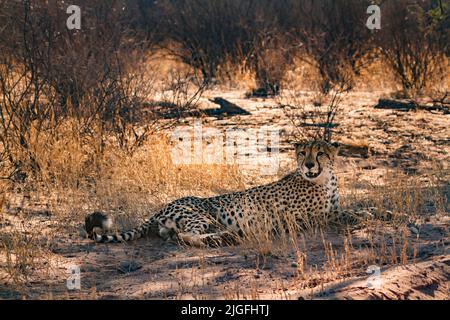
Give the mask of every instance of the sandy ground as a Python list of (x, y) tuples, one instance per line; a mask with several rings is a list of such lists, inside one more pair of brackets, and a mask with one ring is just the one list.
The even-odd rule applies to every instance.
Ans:
[[(384, 225), (381, 229), (374, 224), (353, 232), (349, 246), (343, 233), (329, 232), (325, 234), (307, 235), (299, 239), (299, 249), (274, 250), (269, 254), (259, 254), (247, 246), (202, 249), (181, 247), (152, 237), (127, 244), (97, 245), (81, 237), (81, 223), (76, 222), (65, 230), (49, 212), (32, 205), (18, 213), (13, 204), (3, 211), (0, 222), (0, 229), (5, 236), (11, 226), (23, 225), (23, 229), (37, 228), (45, 239), (52, 252), (43, 254), (41, 263), (22, 286), (13, 286), (4, 269), (0, 268), (0, 298), (141, 299), (312, 299), (449, 299), (448, 281), (450, 274), (449, 232), (450, 194), (449, 172), (450, 154), (450, 116), (437, 112), (419, 111), (413, 112), (373, 109), (382, 93), (356, 92), (346, 97), (342, 104), (343, 111), (336, 121), (341, 125), (335, 130), (340, 141), (346, 143), (364, 141), (369, 147), (370, 155), (367, 159), (358, 157), (341, 158), (337, 172), (343, 182), (349, 174), (363, 182), (377, 184), (392, 169), (426, 179), (428, 172), (438, 166), (446, 195), (444, 214), (436, 215), (432, 210), (423, 212), (423, 219), (403, 226)], [(200, 102), (203, 108), (218, 107), (208, 100), (219, 96), (247, 110), (251, 115), (227, 117), (205, 117), (202, 125), (217, 128), (260, 128), (264, 126), (282, 130), (280, 145), (280, 172), (292, 168), (293, 155), (289, 143), (292, 139), (288, 119), (273, 99), (247, 99), (242, 92), (213, 92), (207, 92)], [(67, 290), (68, 269), (72, 266), (81, 270), (81, 290)], [(366, 271), (371, 264), (380, 267), (379, 286), (373, 286), (374, 277)], [(252, 184), (274, 179), (273, 176), (257, 176)], [(257, 175), (257, 167), (243, 168), (247, 175)], [(6, 260), (2, 259), (0, 265), (6, 267)], [(274, 244), (275, 248), (285, 248), (281, 245)]]
[[(388, 256), (385, 261), (366, 262), (370, 254), (369, 240), (362, 234), (355, 234), (349, 251), (344, 246), (343, 234), (327, 233), (323, 238), (319, 235), (306, 236), (301, 246), (302, 253), (306, 255), (305, 266), (302, 271), (295, 251), (260, 255), (243, 246), (204, 249), (181, 247), (163, 242), (159, 239), (151, 237), (126, 245), (96, 245), (87, 240), (61, 238), (53, 240), (52, 254), (45, 257), (51, 265), (51, 270), (37, 270), (20, 292), (7, 285), (0, 286), (0, 297), (5, 298), (16, 298), (131, 299), (419, 299), (448, 299), (448, 281), (450, 274), (450, 261), (447, 221), (433, 221), (420, 227), (420, 237), (410, 231), (406, 237), (409, 243), (407, 251), (408, 261), (400, 264), (400, 253), (394, 265)], [(68, 277), (67, 270), (73, 266), (79, 266), (81, 273), (81, 290), (69, 291), (66, 286)], [(380, 266), (379, 278), (375, 278), (367, 272), (367, 265)], [(336, 261), (329, 260), (330, 252), (325, 249), (324, 243), (332, 245)], [(393, 238), (387, 237), (387, 247), (392, 246)], [(344, 261), (347, 250), (349, 259)]]

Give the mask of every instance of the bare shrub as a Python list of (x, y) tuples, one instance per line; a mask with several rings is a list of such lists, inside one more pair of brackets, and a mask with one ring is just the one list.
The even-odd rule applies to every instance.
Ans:
[(0, 270), (2, 274), (7, 275), (6, 282), (22, 292), (27, 291), (24, 287), (38, 272), (42, 271), (46, 272), (50, 266), (45, 261), (45, 255), (48, 253), (38, 240), (38, 232), (33, 231), (24, 232), (24, 227), (21, 228), (12, 230), (9, 232), (3, 233), (0, 238), (0, 260), (2, 263)]
[(449, 39), (448, 25), (450, 10), (448, 3), (439, 1), (416, 1), (403, 0), (399, 1), (390, 1), (385, 3), (382, 8), (383, 12), (383, 26), (378, 40), (380, 45), (382, 55), (386, 58), (391, 68), (399, 78), (403, 89), (403, 96), (410, 97), (423, 94), (426, 87), (432, 83), (433, 79), (444, 72), (443, 67), (444, 55), (448, 55), (448, 47)]
[(365, 12), (370, 3), (369, 1), (348, 0), (338, 0), (314, 1), (308, 0), (306, 1), (287, 1), (285, 9), (284, 19), (280, 19), (285, 29), (289, 30), (294, 44), (301, 48), (306, 55), (312, 58), (318, 69), (321, 79), (320, 89), (323, 93), (327, 93), (332, 89), (348, 91), (353, 87), (354, 76), (358, 75), (366, 60), (367, 62), (372, 44), (370, 33), (365, 24), (366, 16)]
[(239, 63), (249, 59), (253, 49), (253, 28), (248, 27), (254, 20), (257, 4), (253, 1), (243, 1), (239, 0), (225, 1), (221, 0), (217, 1), (197, 0), (192, 1), (180, 0), (176, 1), (163, 1), (160, 5), (167, 23), (164, 32), (169, 42), (168, 47), (172, 54), (178, 57), (185, 63), (201, 71), (204, 81), (208, 83), (215, 80), (219, 66), (229, 59), (234, 63)]
[(290, 46), (295, 48), (303, 63), (313, 64), (318, 73), (320, 79), (314, 84), (318, 93), (308, 100), (304, 98), (305, 92), (296, 86), (291, 79), (285, 79), (283, 84), (284, 90), (278, 100), (279, 106), (283, 108), (295, 129), (293, 138), (297, 140), (310, 139), (323, 139), (327, 141), (331, 141), (333, 129), (339, 125), (335, 121), (344, 94), (353, 88), (355, 78), (366, 63), (372, 60), (372, 48), (373, 42), (369, 31), (365, 25), (367, 1), (305, 1), (297, 2), (288, 0), (283, 2), (283, 12), (279, 14), (280, 28), (288, 33)]
[[(327, 93), (319, 92), (313, 95), (309, 95), (295, 85), (286, 84), (285, 88), (280, 96), (277, 100), (279, 106), (290, 121), (291, 126), (294, 130), (291, 137), (295, 141), (300, 141), (313, 139), (318, 140), (323, 140), (331, 142), (334, 129), (340, 124), (336, 121), (336, 117), (339, 113), (340, 109), (340, 105), (345, 94), (345, 89), (331, 91)], [(322, 85), (320, 79), (316, 86)]]
[[(57, 4), (47, 5), (24, 0), (20, 2), (1, 2), (3, 10), (0, 19), (7, 28), (1, 29), (0, 45), (2, 52), (0, 63), (0, 78), (1, 154), (3, 178), (24, 177), (28, 175), (39, 176), (40, 172), (36, 151), (43, 145), (58, 144), (70, 135), (69, 140), (80, 142), (80, 147), (88, 145), (96, 147), (98, 152), (102, 152), (106, 143), (112, 142), (128, 153), (134, 152), (143, 142), (148, 134), (152, 132), (155, 122), (144, 123), (140, 117), (143, 103), (157, 92), (153, 71), (148, 69), (147, 53), (152, 49), (152, 39), (147, 32), (136, 29), (137, 21), (133, 20), (135, 10), (122, 1), (112, 1), (86, 5), (82, 29), (73, 31), (65, 29), (64, 7)], [(202, 90), (198, 90), (194, 96), (198, 97)], [(187, 104), (193, 104), (189, 97)]]
[(177, 119), (197, 108), (198, 101), (207, 87), (207, 83), (199, 79), (198, 78), (196, 72), (191, 70), (171, 70), (161, 85), (162, 88), (159, 94), (160, 101), (156, 102), (157, 104), (169, 107), (170, 117)]
[(277, 96), (282, 88), (284, 79), (286, 72), (293, 60), (294, 52), (293, 48), (289, 46), (288, 38), (282, 36), (278, 30), (271, 27), (270, 29), (261, 33), (257, 40), (257, 43), (255, 51), (255, 59), (253, 65), (253, 69), (255, 70), (255, 74), (257, 89), (254, 94), (261, 96)]
[(173, 55), (200, 72), (206, 83), (215, 83), (219, 81), (218, 77), (231, 77), (229, 65), (238, 66), (245, 70), (254, 71), (258, 88), (269, 94), (277, 94), (287, 65), (287, 52), (281, 32), (278, 27), (278, 15), (279, 3), (274, 1), (259, 1), (225, 0), (213, 1), (199, 0), (191, 1), (180, 0), (176, 1), (163, 1), (160, 8), (168, 22), (163, 32), (166, 36), (165, 45)]

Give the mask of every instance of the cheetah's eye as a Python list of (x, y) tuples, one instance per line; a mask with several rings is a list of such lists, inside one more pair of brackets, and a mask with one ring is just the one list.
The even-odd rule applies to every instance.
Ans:
[(319, 151), (317, 155), (320, 156), (324, 155), (324, 152), (320, 151), (320, 153)]

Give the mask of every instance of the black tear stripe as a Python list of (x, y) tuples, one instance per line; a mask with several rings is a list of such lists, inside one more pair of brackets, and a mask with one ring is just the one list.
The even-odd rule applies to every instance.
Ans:
[(316, 160), (318, 167), (318, 173), (320, 174), (322, 170), (321, 167), (320, 163), (318, 159), (318, 154), (316, 154)]
[[(304, 159), (302, 163), (302, 167), (303, 167), (305, 163), (307, 158), (308, 158), (308, 154), (305, 154), (305, 155)], [(309, 157), (312, 153), (312, 151), (313, 145), (310, 145), (309, 148)]]

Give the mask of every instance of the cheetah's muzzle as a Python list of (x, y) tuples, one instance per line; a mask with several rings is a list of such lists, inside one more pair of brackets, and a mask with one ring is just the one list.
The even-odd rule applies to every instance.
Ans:
[(309, 178), (317, 178), (320, 174), (321, 172), (314, 173), (312, 172), (308, 172), (304, 174)]

